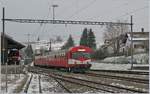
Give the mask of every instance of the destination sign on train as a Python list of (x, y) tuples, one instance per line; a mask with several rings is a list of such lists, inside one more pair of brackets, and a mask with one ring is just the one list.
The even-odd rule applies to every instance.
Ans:
[(85, 49), (78, 49), (78, 51), (85, 51)]

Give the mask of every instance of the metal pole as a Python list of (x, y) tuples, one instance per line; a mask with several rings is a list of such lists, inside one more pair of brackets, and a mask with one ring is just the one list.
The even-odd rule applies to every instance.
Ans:
[(50, 38), (50, 46), (49, 50), (51, 53), (51, 46), (52, 40)]
[(6, 86), (6, 93), (7, 91), (7, 62), (5, 63), (5, 56), (4, 58), (5, 52), (5, 42), (4, 44), (5, 40), (5, 8), (3, 6), (3, 13), (1, 14), (3, 14), (2, 18), (3, 16), (2, 20), (3, 26), (2, 25), (3, 29), (3, 47), (2, 52), (3, 50), (3, 56), (2, 60), (3, 64), (5, 64), (6, 66), (5, 65), (6, 69), (5, 67), (5, 72)]
[(133, 23), (132, 14), (131, 17), (131, 71), (133, 68)]
[(16, 69), (16, 60), (15, 62), (15, 79), (16, 77), (17, 72)]
[[(53, 7), (53, 21), (54, 21), (55, 17), (54, 16), (55, 16), (54, 11), (54, 5)], [(53, 23), (54, 23), (54, 22), (53, 22)]]
[(53, 23), (54, 25), (55, 15), (55, 7), (58, 7), (58, 5), (52, 5), (53, 9)]

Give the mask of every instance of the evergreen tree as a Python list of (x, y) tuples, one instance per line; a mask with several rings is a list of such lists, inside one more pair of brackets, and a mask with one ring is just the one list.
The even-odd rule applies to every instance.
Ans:
[(65, 45), (61, 47), (63, 48), (60, 49), (69, 49), (69, 48), (74, 46), (74, 42), (72, 36), (70, 34), (69, 37)]
[(88, 47), (93, 48), (91, 49), (96, 50), (96, 45), (95, 36), (93, 32), (92, 33), (92, 29), (90, 29), (88, 35)]
[(33, 55), (33, 50), (31, 45), (28, 45), (26, 49), (25, 50), (26, 55), (27, 57), (31, 57), (32, 59)]
[(80, 41), (80, 45), (87, 46), (88, 46), (88, 32), (86, 27), (83, 31)]

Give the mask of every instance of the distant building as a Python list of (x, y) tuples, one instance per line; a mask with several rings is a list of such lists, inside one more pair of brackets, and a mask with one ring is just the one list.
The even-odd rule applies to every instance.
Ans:
[[(1, 40), (0, 43), (1, 41), (1, 64), (2, 64), (6, 63), (8, 59), (8, 52), (12, 49), (18, 49), (19, 50), (25, 47), (26, 46), (21, 43), (15, 40), (10, 36), (6, 34), (5, 33), (3, 37), (3, 33), (1, 31), (1, 38), (0, 36)], [(4, 37), (4, 41), (3, 43), (3, 39)], [(3, 50), (3, 46), (4, 44), (4, 48)], [(3, 63), (3, 62), (4, 62), (5, 63)]]
[[(36, 41), (38, 42), (34, 44), (35, 48), (35, 54), (38, 55), (43, 54), (41, 53), (47, 52), (51, 50), (52, 51), (60, 50), (61, 48), (65, 43), (64, 41), (52, 42), (51, 43), (47, 40), (39, 40), (41, 41)], [(50, 49), (50, 47), (51, 47), (51, 48)]]
[[(132, 41), (133, 39), (133, 44), (134, 52), (144, 52), (149, 49), (149, 32), (145, 32), (141, 31), (143, 32), (133, 32), (133, 36)], [(126, 41), (124, 49), (125, 48), (130, 48), (131, 44), (131, 32), (128, 32), (127, 35), (128, 36)]]
[[(121, 35), (115, 38), (111, 39), (106, 39), (104, 42), (105, 47), (112, 48), (116, 47), (114, 48), (116, 49), (112, 49), (111, 52), (112, 53), (114, 53), (115, 50), (119, 52), (117, 53), (125, 53), (129, 51), (129, 52), (132, 52), (128, 50), (130, 50), (131, 46), (131, 32), (127, 32), (127, 33)], [(149, 32), (144, 32), (144, 30), (143, 28), (141, 32), (133, 32), (133, 39), (132, 37), (133, 41), (133, 49), (134, 53), (141, 52), (145, 52), (149, 50)]]

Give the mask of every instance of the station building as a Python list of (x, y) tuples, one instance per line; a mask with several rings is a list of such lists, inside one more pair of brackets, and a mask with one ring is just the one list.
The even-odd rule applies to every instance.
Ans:
[[(1, 33), (1, 64), (3, 64), (3, 51), (4, 53), (4, 62), (7, 62), (8, 57), (8, 53), (10, 49), (18, 49), (19, 50), (25, 47), (26, 46), (21, 43), (13, 39), (11, 36), (4, 34), (4, 37), (2, 31)], [(3, 41), (3, 36), (4, 38), (4, 44)], [(4, 50), (3, 47), (3, 43), (4, 45)]]

